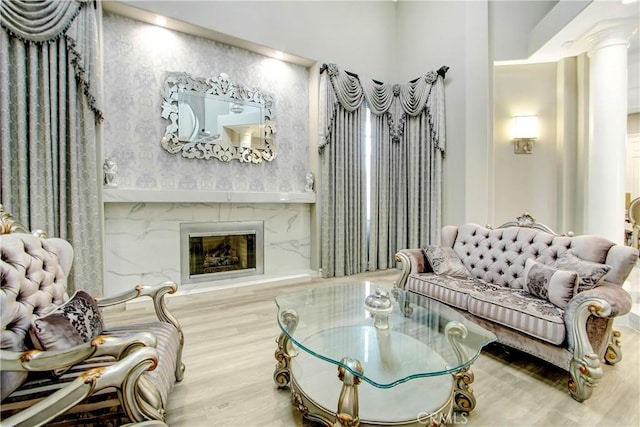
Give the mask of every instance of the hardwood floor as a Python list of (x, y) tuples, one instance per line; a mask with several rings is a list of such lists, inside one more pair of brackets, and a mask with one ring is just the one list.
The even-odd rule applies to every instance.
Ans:
[[(169, 308), (182, 324), (185, 336), (184, 360), (186, 371), (184, 380), (176, 385), (170, 397), (166, 419), (170, 426), (206, 427), (291, 426), (309, 425), (291, 405), (289, 389), (277, 390), (272, 377), (275, 365), (274, 353), (279, 329), (276, 322), (276, 307), (273, 299), (278, 295), (324, 284), (349, 281), (372, 280), (391, 286), (400, 273), (393, 271), (369, 273), (338, 279), (321, 279), (295, 284), (244, 287), (173, 297), (168, 300)], [(605, 365), (603, 379), (595, 390), (592, 398), (581, 404), (570, 397), (566, 389), (568, 373), (524, 354), (493, 345), (486, 349), (472, 367), (475, 377), (474, 388), (478, 407), (466, 418), (459, 418), (457, 423), (478, 426), (640, 426), (640, 333), (621, 325), (623, 360), (616, 366)], [(107, 311), (105, 315), (107, 323), (132, 322), (152, 317), (151, 303), (137, 305), (125, 311)]]

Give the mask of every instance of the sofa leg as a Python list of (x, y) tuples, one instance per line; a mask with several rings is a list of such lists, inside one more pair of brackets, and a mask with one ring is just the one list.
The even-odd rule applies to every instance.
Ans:
[(613, 330), (611, 334), (610, 338), (605, 355), (605, 359), (606, 363), (613, 365), (621, 361), (622, 357), (622, 354), (620, 346), (620, 338), (621, 334), (618, 330)]
[(599, 360), (597, 354), (587, 354), (581, 359), (574, 358), (571, 362), (570, 373), (572, 378), (568, 383), (569, 392), (575, 400), (581, 402), (590, 398), (594, 388), (603, 376), (603, 371)]

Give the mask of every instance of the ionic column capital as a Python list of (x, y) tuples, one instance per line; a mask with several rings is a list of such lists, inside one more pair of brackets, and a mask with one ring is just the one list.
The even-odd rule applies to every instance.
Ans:
[(604, 48), (623, 45), (625, 48), (629, 46), (630, 37), (638, 30), (638, 24), (636, 20), (630, 19), (624, 20), (617, 20), (605, 21), (597, 25), (590, 31), (586, 34), (585, 38), (588, 48), (588, 54), (589, 56), (596, 51)]

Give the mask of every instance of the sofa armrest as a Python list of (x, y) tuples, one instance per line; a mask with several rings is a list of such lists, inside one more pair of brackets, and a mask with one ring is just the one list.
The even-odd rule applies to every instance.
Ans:
[(431, 271), (430, 266), (422, 250), (423, 249), (403, 249), (395, 254), (395, 260), (401, 263), (401, 276), (395, 283), (395, 287), (402, 289), (405, 289), (407, 279), (410, 274), (417, 274)]
[(597, 287), (586, 291), (581, 292), (576, 295), (569, 301), (565, 314), (565, 322), (568, 327), (567, 318), (573, 318), (578, 307), (586, 300), (595, 298), (605, 300), (612, 310), (607, 317), (614, 317), (626, 314), (630, 311), (632, 304), (631, 295), (619, 285), (606, 282)]
[(564, 315), (567, 334), (567, 349), (572, 352), (572, 359), (570, 363), (570, 371), (573, 379), (569, 382), (569, 389), (573, 397), (580, 402), (590, 398), (593, 389), (599, 381), (603, 374), (599, 356), (592, 346), (592, 342), (602, 341), (610, 332), (610, 323), (603, 324), (596, 328), (588, 326), (589, 318), (593, 316), (603, 319), (612, 319), (617, 316), (629, 313), (631, 306), (631, 295), (618, 285), (606, 283), (593, 289), (579, 293), (570, 301)]
[(134, 350), (141, 347), (156, 347), (156, 338), (152, 334), (144, 332), (135, 334), (117, 335), (99, 335), (90, 342), (62, 350), (29, 350), (21, 352), (6, 350), (0, 350), (0, 360), (3, 371), (49, 371), (66, 368), (75, 365), (93, 357), (106, 356), (113, 356), (118, 361)]
[(152, 347), (142, 347), (136, 349), (114, 364), (106, 367), (93, 368), (86, 371), (64, 387), (29, 407), (8, 418), (2, 420), (2, 426), (14, 426), (43, 425), (57, 416), (64, 413), (87, 397), (107, 387), (115, 387), (122, 390), (123, 404), (129, 416), (136, 414), (130, 410), (137, 406), (136, 397), (136, 389), (139, 377), (146, 371), (156, 369), (158, 358), (157, 350)]

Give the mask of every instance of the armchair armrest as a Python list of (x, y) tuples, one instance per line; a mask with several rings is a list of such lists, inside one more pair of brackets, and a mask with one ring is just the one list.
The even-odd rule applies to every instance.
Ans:
[(149, 297), (153, 300), (155, 312), (159, 320), (173, 325), (176, 329), (179, 335), (179, 345), (178, 362), (176, 368), (176, 380), (179, 381), (183, 379), (185, 367), (182, 361), (182, 350), (184, 343), (184, 335), (178, 320), (171, 314), (166, 305), (165, 294), (172, 294), (176, 292), (178, 287), (176, 283), (168, 281), (159, 285), (151, 286), (138, 284), (133, 290), (125, 292), (115, 296), (104, 298), (99, 298), (96, 300), (99, 307), (105, 307), (120, 304), (144, 296)]
[(159, 320), (173, 325), (181, 332), (181, 328), (178, 321), (169, 311), (164, 298), (166, 294), (174, 294), (177, 290), (177, 284), (171, 281), (167, 281), (159, 285), (152, 286), (139, 284), (133, 290), (124, 292), (115, 296), (100, 298), (96, 300), (99, 308), (121, 304), (135, 299), (141, 297), (150, 297), (153, 301), (156, 314)]
[(131, 408), (135, 408), (135, 389), (139, 378), (144, 371), (156, 369), (158, 361), (157, 349), (151, 347), (137, 348), (111, 366), (89, 369), (64, 387), (26, 409), (8, 418), (2, 420), (2, 425), (7, 427), (14, 426), (31, 426), (44, 424), (73, 407), (87, 397), (102, 389), (109, 387), (115, 387), (122, 391), (123, 405), (128, 416), (133, 419), (141, 420)]
[(402, 249), (395, 254), (395, 260), (401, 263), (401, 268), (402, 272), (400, 278), (395, 282), (395, 286), (401, 289), (405, 289), (407, 279), (410, 274), (416, 274), (428, 272), (428, 263), (421, 249)]
[(156, 347), (156, 338), (152, 334), (144, 332), (135, 334), (119, 335), (99, 335), (91, 341), (65, 350), (29, 350), (22, 352), (7, 350), (0, 350), (0, 360), (3, 371), (50, 371), (56, 369), (66, 368), (77, 364), (91, 357), (106, 356), (112, 356), (119, 360), (139, 347)]

